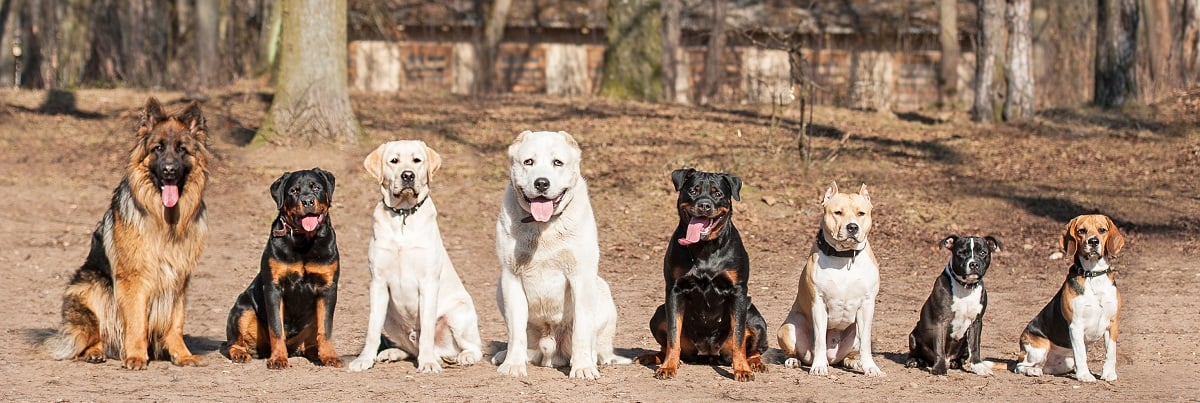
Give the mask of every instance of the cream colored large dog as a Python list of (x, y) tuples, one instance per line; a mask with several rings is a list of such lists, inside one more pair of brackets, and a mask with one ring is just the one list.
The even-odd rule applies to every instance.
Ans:
[[(381, 145), (364, 160), (364, 167), (378, 182), (383, 196), (373, 212), (374, 230), (368, 253), (368, 266), (371, 272), (369, 320), (365, 344), (361, 353), (349, 366), (349, 371), (361, 371), (371, 368), (376, 361), (394, 361), (416, 356), (419, 373), (440, 373), (442, 360), (468, 366), (478, 362), (482, 356), (477, 317), (472, 300), (459, 278), (444, 247), (437, 221), (437, 212), (430, 194), (430, 180), (440, 165), (440, 156), (421, 141), (393, 141)], [(383, 334), (392, 345), (380, 352)]]
[(778, 331), (778, 343), (787, 356), (785, 367), (798, 368), (801, 362), (810, 366), (810, 374), (828, 375), (828, 365), (842, 363), (847, 367), (862, 371), (869, 376), (880, 376), (884, 375), (873, 360), (871, 346), (871, 328), (880, 281), (877, 263), (867, 239), (872, 224), (871, 217), (872, 206), (865, 183), (857, 194), (840, 193), (835, 181), (825, 192), (822, 202), (824, 213), (816, 240), (800, 278), (797, 295), (787, 319)]
[(505, 320), (508, 334), (508, 350), (497, 353), (492, 359), (500, 373), (512, 376), (527, 376), (526, 362), (549, 367), (571, 366), (570, 377), (593, 379), (599, 378), (598, 364), (627, 364), (629, 359), (614, 355), (612, 343), (616, 328), (617, 314), (608, 285), (598, 274), (599, 252), (596, 226), (586, 184), (580, 173), (581, 151), (572, 136), (564, 132), (536, 132), (524, 131), (509, 148), (510, 178), (496, 226), (496, 249), (502, 269), (497, 290), (497, 301)]

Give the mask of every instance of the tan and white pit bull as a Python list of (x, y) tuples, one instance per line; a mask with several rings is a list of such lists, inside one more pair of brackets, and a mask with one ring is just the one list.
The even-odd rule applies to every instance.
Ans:
[(785, 367), (798, 368), (801, 363), (809, 366), (811, 375), (829, 375), (828, 364), (840, 364), (873, 377), (885, 375), (874, 362), (871, 352), (871, 327), (880, 280), (877, 262), (867, 239), (872, 223), (871, 214), (872, 206), (866, 185), (862, 186), (857, 194), (839, 193), (837, 185), (834, 181), (824, 194), (822, 202), (824, 212), (814, 246), (800, 277), (797, 295), (786, 321), (778, 331), (778, 343), (787, 356)]

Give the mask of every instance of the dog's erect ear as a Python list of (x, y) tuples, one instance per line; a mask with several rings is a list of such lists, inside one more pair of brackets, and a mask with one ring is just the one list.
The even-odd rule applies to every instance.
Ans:
[(327, 191), (325, 192), (328, 198), (328, 202), (332, 202), (332, 196), (335, 189), (335, 179), (333, 174), (327, 171), (323, 170), (318, 167), (315, 167), (311, 169), (325, 180), (328, 185)]
[(270, 193), (277, 206), (277, 209), (283, 209), (284, 191), (285, 191), (284, 187), (292, 174), (291, 172), (284, 172), (279, 178), (274, 181), (270, 187)]
[(859, 194), (865, 198), (868, 203), (870, 202), (870, 197), (867, 188), (867, 184), (863, 183), (860, 188)]
[(186, 126), (193, 133), (205, 131), (207, 129), (205, 116), (203, 114), (199, 104), (197, 101), (193, 101), (182, 110), (175, 115), (175, 118)]
[(990, 251), (994, 253), (1002, 250), (1002, 244), (996, 237), (989, 235), (982, 238), (985, 240)]
[(138, 132), (139, 136), (144, 136), (157, 124), (167, 119), (167, 116), (160, 102), (155, 97), (149, 97), (146, 102), (141, 113)]
[(1109, 217), (1105, 216), (1108, 228), (1108, 235), (1104, 247), (1104, 256), (1111, 258), (1117, 256), (1123, 248), (1125, 241), (1124, 237), (1113, 221)]
[(687, 180), (693, 176), (696, 170), (691, 168), (686, 168), (682, 169), (677, 169), (671, 173), (671, 178), (674, 185), (675, 191), (680, 191), (681, 187)]
[(731, 190), (730, 194), (734, 200), (740, 201), (740, 190), (742, 185), (742, 181), (739, 177), (732, 175), (723, 175), (722, 179), (727, 182)]
[(951, 234), (945, 238), (939, 243), (939, 247), (944, 249), (948, 249), (948, 250), (953, 248), (955, 243), (959, 238), (956, 234)]
[(427, 180), (432, 182), (432, 178), (435, 172), (440, 169), (442, 163), (442, 159), (440, 155), (435, 151), (427, 146), (425, 148), (427, 156)]
[(832, 181), (830, 187), (827, 188), (822, 199), (821, 204), (822, 205), (826, 204), (829, 200), (839, 192), (838, 186), (835, 179), (835, 181)]
[(382, 183), (382, 158), (388, 143), (384, 143), (379, 146), (364, 159), (363, 165), (368, 174), (370, 174), (378, 183)]
[(1078, 241), (1076, 233), (1078, 223), (1081, 219), (1078, 216), (1069, 222), (1061, 240), (1061, 247), (1065, 253), (1064, 257), (1069, 258), (1074, 262), (1078, 247)]

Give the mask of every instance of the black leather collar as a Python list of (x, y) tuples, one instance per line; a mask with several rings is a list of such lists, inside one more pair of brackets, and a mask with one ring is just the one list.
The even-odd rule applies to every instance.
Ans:
[(1091, 278), (1109, 274), (1115, 272), (1117, 271), (1111, 267), (1105, 270), (1101, 271), (1093, 271), (1085, 270), (1077, 261), (1071, 268), (1072, 272), (1086, 278)]
[(827, 256), (846, 258), (852, 258), (857, 256), (862, 251), (854, 249), (843, 251), (838, 251), (823, 238), (823, 231), (819, 231), (816, 237), (818, 249)]
[(385, 202), (385, 207), (398, 215), (402, 217), (402, 225), (406, 225), (406, 220), (408, 216), (415, 214), (418, 210), (428, 198), (428, 196), (422, 200), (411, 207), (406, 209), (388, 207)]
[(981, 280), (975, 283), (967, 283), (960, 281), (958, 277), (953, 274), (951, 270), (949, 263), (944, 270), (944, 274), (950, 278), (954, 282), (965, 288), (970, 289), (980, 284), (981, 284)]

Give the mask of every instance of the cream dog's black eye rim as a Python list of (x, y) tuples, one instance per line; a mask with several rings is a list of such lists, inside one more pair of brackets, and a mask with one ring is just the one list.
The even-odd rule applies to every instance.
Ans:
[(532, 159), (526, 159), (523, 161), (523, 165), (528, 166), (533, 166), (534, 164), (534, 160)]
[(394, 157), (388, 162), (392, 164), (396, 164), (399, 162), (399, 158), (398, 157)]

